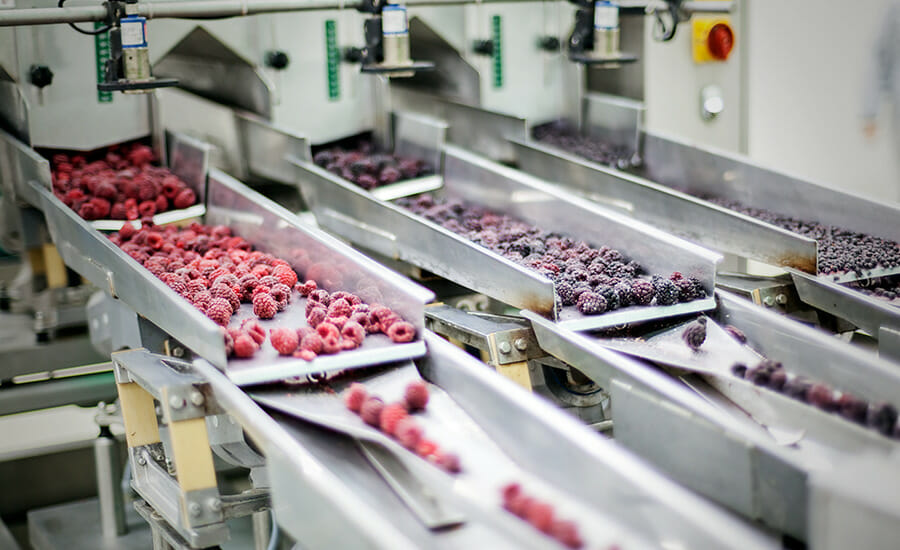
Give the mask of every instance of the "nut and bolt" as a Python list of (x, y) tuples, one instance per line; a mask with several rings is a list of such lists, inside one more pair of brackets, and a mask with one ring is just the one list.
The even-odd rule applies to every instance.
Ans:
[(520, 351), (525, 351), (527, 348), (527, 341), (523, 338), (517, 338), (514, 343), (515, 348)]
[(137, 462), (140, 466), (144, 466), (147, 464), (147, 460), (146, 459), (143, 455), (139, 455), (138, 459), (137, 457)]
[(786, 294), (780, 293), (775, 298), (775, 302), (780, 305), (786, 305), (788, 301), (788, 296), (787, 298)]
[(190, 398), (191, 403), (198, 408), (204, 404), (205, 398), (203, 394), (199, 391), (191, 391)]
[(210, 498), (207, 502), (207, 506), (211, 511), (215, 512), (219, 512), (222, 508), (222, 504), (220, 498)]
[(770, 294), (763, 299), (763, 304), (768, 307), (772, 307), (775, 303), (775, 299)]
[(177, 346), (172, 349), (172, 356), (177, 357), (175, 358), (180, 358), (184, 356), (185, 352), (183, 347)]
[(498, 348), (501, 354), (507, 354), (511, 353), (512, 349), (509, 343), (509, 342), (504, 341), (499, 344)]
[(185, 400), (177, 395), (172, 395), (169, 400), (169, 403), (172, 408), (177, 410), (183, 408), (185, 405)]
[(191, 516), (196, 517), (200, 516), (202, 510), (199, 504), (195, 502), (191, 502), (188, 506), (188, 510)]

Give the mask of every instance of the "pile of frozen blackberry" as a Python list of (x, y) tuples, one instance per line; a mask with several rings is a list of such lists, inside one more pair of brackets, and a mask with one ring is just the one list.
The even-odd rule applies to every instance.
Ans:
[(534, 139), (565, 150), (594, 162), (622, 169), (630, 167), (637, 163), (637, 159), (632, 157), (627, 148), (609, 143), (594, 136), (582, 134), (574, 125), (565, 121), (555, 121), (535, 127), (531, 132)]
[(456, 199), (435, 198), (428, 193), (417, 197), (398, 199), (397, 204), (517, 263), (538, 272), (554, 282), (557, 294), (563, 306), (575, 306), (584, 315), (594, 315), (633, 305), (668, 305), (695, 300), (707, 296), (702, 284), (698, 279), (675, 272), (666, 277), (658, 275), (646, 276), (639, 264), (626, 258), (618, 251), (605, 246), (598, 248), (558, 233), (551, 233), (514, 218)]
[(818, 222), (803, 220), (763, 209), (750, 207), (736, 201), (716, 197), (702, 196), (705, 200), (815, 240), (818, 242), (818, 265), (819, 273), (829, 275), (852, 272), (861, 275), (863, 271), (878, 268), (889, 269), (900, 266), (900, 243), (834, 226), (825, 225)]
[(900, 426), (897, 409), (892, 404), (884, 402), (870, 403), (847, 392), (838, 391), (828, 385), (812, 381), (802, 376), (795, 375), (786, 371), (780, 362), (766, 359), (750, 369), (745, 364), (735, 364), (730, 369), (735, 376), (745, 379), (758, 386), (763, 386), (797, 400), (818, 408), (826, 412), (837, 414), (847, 420), (876, 431), (885, 436), (900, 439)]
[(417, 178), (433, 174), (435, 169), (423, 160), (378, 152), (370, 142), (361, 142), (356, 148), (351, 150), (340, 147), (331, 147), (317, 152), (313, 159), (317, 165), (367, 190), (395, 183), (399, 181)]
[(862, 281), (851, 283), (847, 286), (857, 291), (869, 296), (891, 302), (896, 305), (900, 305), (900, 277), (883, 277), (864, 282)]

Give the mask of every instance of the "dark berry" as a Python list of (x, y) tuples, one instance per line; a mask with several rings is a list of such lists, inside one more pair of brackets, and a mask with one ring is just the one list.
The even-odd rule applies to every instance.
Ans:
[(706, 330), (707, 321), (706, 317), (701, 317), (686, 327), (682, 334), (682, 338), (690, 349), (691, 348), (694, 352), (698, 351), (706, 339), (707, 335), (707, 328)]

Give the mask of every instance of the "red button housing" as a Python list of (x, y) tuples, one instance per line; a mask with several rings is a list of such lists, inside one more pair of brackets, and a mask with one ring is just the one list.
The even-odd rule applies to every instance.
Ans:
[(725, 23), (717, 23), (710, 29), (707, 40), (707, 45), (710, 53), (713, 58), (723, 61), (728, 58), (734, 46), (734, 35), (733, 31), (729, 25)]

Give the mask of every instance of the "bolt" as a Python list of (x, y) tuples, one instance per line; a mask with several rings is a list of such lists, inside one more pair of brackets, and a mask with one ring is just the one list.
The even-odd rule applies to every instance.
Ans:
[(787, 296), (785, 294), (781, 293), (776, 296), (775, 300), (779, 305), (783, 305), (787, 304), (788, 300)]
[(146, 459), (143, 455), (139, 455), (137, 462), (140, 466), (144, 466), (147, 464), (147, 460)]
[(523, 338), (519, 338), (515, 340), (514, 345), (517, 350), (521, 351), (525, 351), (527, 348), (527, 343), (525, 339)]
[(180, 358), (184, 356), (184, 348), (179, 346), (175, 347), (172, 351), (172, 355), (175, 357)]
[(169, 403), (172, 408), (177, 410), (183, 408), (185, 405), (185, 401), (180, 396), (174, 395), (169, 398)]
[(774, 298), (771, 295), (767, 296), (763, 299), (764, 306), (771, 307), (773, 306), (775, 302)]
[(220, 498), (211, 498), (207, 500), (207, 506), (211, 511), (215, 512), (219, 512), (222, 508), (222, 504)]
[(202, 512), (201, 508), (199, 504), (195, 502), (191, 502), (188, 507), (188, 510), (191, 516), (197, 517), (200, 516), (201, 512)]
[(190, 396), (190, 400), (193, 405), (198, 407), (202, 406), (205, 400), (204, 395), (200, 392), (195, 390), (191, 392)]
[(499, 344), (498, 348), (501, 354), (509, 354), (512, 350), (510, 345), (509, 342), (504, 341)]

